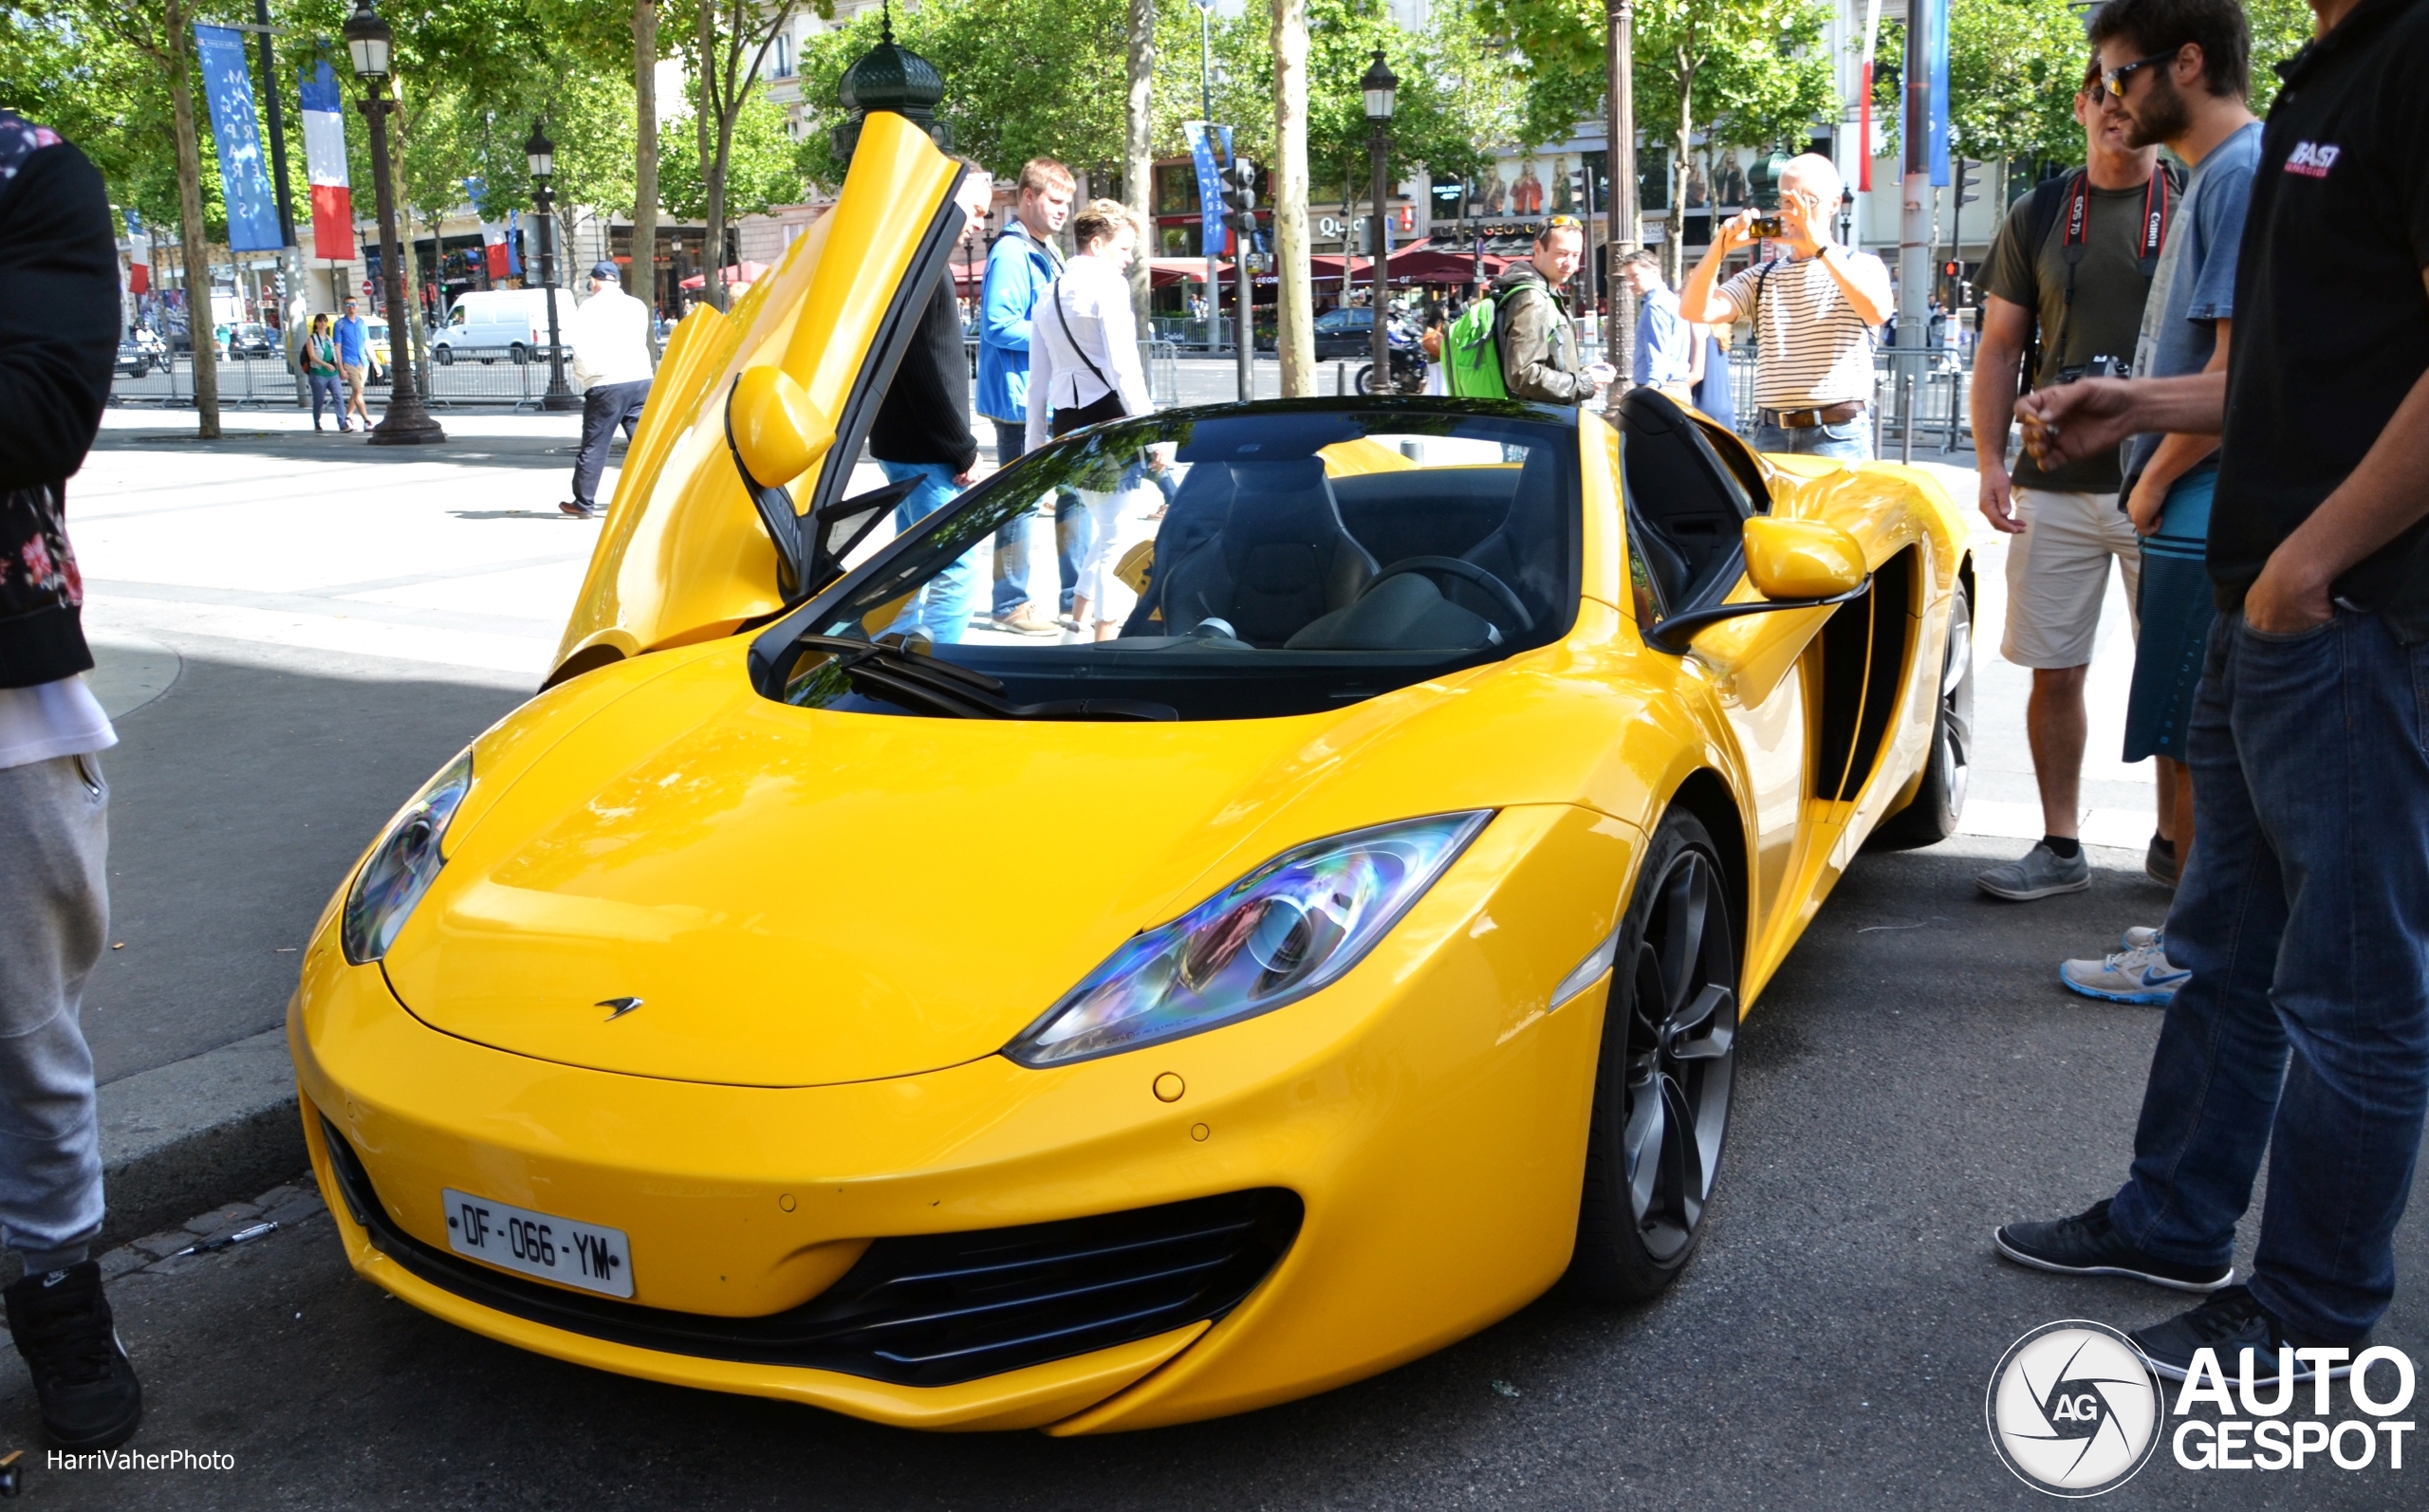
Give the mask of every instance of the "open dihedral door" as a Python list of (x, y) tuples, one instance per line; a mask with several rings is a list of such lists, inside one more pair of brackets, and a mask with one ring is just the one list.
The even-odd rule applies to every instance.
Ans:
[[(883, 505), (841, 508), (868, 427), (964, 222), (951, 196), (963, 170), (905, 118), (888, 112), (868, 115), (838, 202), (789, 248), (777, 266), (725, 315), (700, 305), (678, 325), (665, 352), (547, 685), (628, 655), (717, 637), (802, 598), (835, 563), (818, 545), (835, 544)], [(790, 458), (788, 476), (748, 478), (732, 439), (736, 391), (765, 394), (772, 382), (798, 445), (773, 453)]]

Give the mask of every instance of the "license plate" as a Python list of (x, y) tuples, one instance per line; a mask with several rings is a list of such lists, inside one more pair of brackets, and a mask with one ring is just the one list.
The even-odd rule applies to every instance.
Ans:
[(627, 1236), (621, 1230), (575, 1221), (447, 1189), (443, 1192), (449, 1228), (449, 1244), (455, 1253), (563, 1284), (629, 1300), (633, 1293), (632, 1268)]

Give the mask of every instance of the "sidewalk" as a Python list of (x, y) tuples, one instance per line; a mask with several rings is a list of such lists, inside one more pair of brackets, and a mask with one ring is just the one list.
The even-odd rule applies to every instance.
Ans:
[[(70, 525), (85, 577), (95, 684), (122, 739), (102, 760), (112, 793), (112, 944), (93, 980), (84, 1013), (100, 1079), (113, 1243), (285, 1181), (304, 1163), (282, 1024), (303, 943), (329, 894), (380, 825), (448, 756), (527, 697), (547, 670), (599, 527), (560, 515), (578, 415), (448, 415), (446, 447), (377, 451), (279, 412), (237, 418), (219, 442), (194, 441), (190, 416), (112, 410), (93, 456), (70, 487)], [(1936, 467), (1975, 523), (1977, 573), (1977, 751), (1964, 830), (2020, 840), (2042, 833), (2021, 720), (2029, 675), (1997, 658), (2005, 544), (1972, 513), (1973, 473)], [(2120, 595), (2114, 592), (2091, 673), (2093, 728), (2085, 839), (2139, 852), (2150, 830), (2150, 774), (2116, 762), (2131, 654)]]

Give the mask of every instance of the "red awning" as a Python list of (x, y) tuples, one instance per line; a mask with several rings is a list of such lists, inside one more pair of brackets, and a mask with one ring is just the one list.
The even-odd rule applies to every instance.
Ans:
[[(745, 261), (735, 265), (730, 266), (722, 270), (722, 282), (729, 286), (753, 284), (767, 273), (767, 265), (752, 261)], [(686, 289), (705, 288), (706, 277), (702, 274), (695, 274), (680, 282), (679, 287)]]

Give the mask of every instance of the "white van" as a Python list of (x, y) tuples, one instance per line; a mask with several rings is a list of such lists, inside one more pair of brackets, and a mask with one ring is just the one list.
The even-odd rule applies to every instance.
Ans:
[[(545, 288), (472, 291), (457, 297), (447, 323), (431, 339), (432, 357), (440, 364), (451, 364), (460, 357), (490, 363), (502, 355), (517, 364), (547, 358), (548, 346), (547, 295)], [(569, 291), (560, 290), (558, 305), (561, 333), (573, 304)]]

